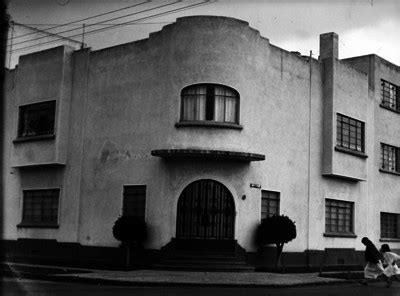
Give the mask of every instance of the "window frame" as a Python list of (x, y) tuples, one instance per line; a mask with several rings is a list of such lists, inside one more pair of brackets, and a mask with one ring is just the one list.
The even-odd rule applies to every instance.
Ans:
[[(382, 172), (388, 173), (396, 175), (400, 175), (400, 147), (395, 146), (380, 142), (380, 169), (378, 169)], [(387, 162), (385, 162), (385, 155), (389, 158), (389, 149), (393, 149), (394, 151), (394, 161), (389, 161), (391, 160), (387, 159)], [(390, 169), (391, 168), (390, 164), (394, 165), (394, 170)], [(388, 167), (388, 168), (385, 167), (385, 163), (389, 162)], [(385, 154), (385, 147), (386, 148), (387, 153)]]
[[(198, 83), (185, 86), (180, 93), (180, 115), (179, 122), (175, 124), (178, 127), (197, 126), (212, 127), (222, 128), (242, 129), (240, 122), (240, 93), (232, 87), (216, 83)], [(185, 98), (192, 95), (195, 96), (204, 96), (205, 100), (204, 115), (205, 119), (197, 120), (199, 119), (184, 119)], [(227, 98), (234, 98), (235, 100), (234, 121), (226, 121), (226, 111)], [(216, 120), (216, 97), (223, 97), (224, 101), (224, 120)], [(201, 87), (205, 87), (205, 94), (185, 94), (184, 92), (192, 88)], [(216, 87), (224, 88), (224, 95), (217, 95), (215, 92)], [(226, 89), (233, 94), (234, 95), (226, 95)]]
[[(55, 137), (56, 129), (56, 120), (57, 100), (50, 100), (46, 101), (42, 101), (18, 106), (18, 117), (17, 136), (15, 142), (19, 142), (33, 140), (37, 140), (53, 138)], [(42, 130), (38, 131), (33, 134), (27, 134), (27, 123), (24, 121), (29, 121), (29, 119), (25, 119), (36, 112), (40, 112), (44, 110), (51, 112), (49, 118), (47, 119), (52, 126)]]
[[(400, 114), (400, 86), (390, 82), (383, 79), (381, 79), (381, 100), (380, 105), (381, 107), (386, 109)], [(391, 88), (393, 88), (395, 92), (394, 93), (394, 98), (391, 98), (390, 94), (391, 90)]]
[[(280, 192), (276, 191), (266, 190), (261, 190), (261, 205), (260, 214), (261, 220), (275, 215), (279, 215), (280, 213), (280, 205), (281, 199)], [(276, 213), (272, 213), (271, 208), (271, 201), (276, 201), (277, 203), (276, 209), (277, 209)], [(267, 211), (265, 212), (263, 212), (263, 201), (266, 200), (267, 202)], [(276, 198), (274, 198), (270, 197), (271, 193), (272, 195), (276, 195)], [(263, 196), (264, 193), (268, 195), (267, 196)], [(266, 214), (265, 218), (264, 216), (263, 218), (263, 214)]]
[[(340, 200), (336, 199), (329, 198), (325, 198), (324, 212), (325, 214), (325, 231), (323, 235), (326, 237), (335, 237), (356, 238), (357, 236), (355, 233), (355, 203), (351, 201)], [(350, 229), (342, 231), (338, 228), (342, 225), (339, 224), (339, 208), (343, 208), (347, 209), (346, 205), (350, 207), (350, 217), (347, 221), (345, 216), (344, 221), (344, 228), (347, 228), (346, 222), (348, 221)], [(332, 215), (332, 210), (333, 206), (329, 205), (328, 206), (328, 202), (336, 202), (338, 205), (334, 208), (336, 208), (336, 218), (328, 217), (328, 207), (330, 207), (330, 215)], [(336, 224), (332, 224), (333, 220), (337, 220)], [(336, 230), (332, 230), (332, 226), (336, 226)], [(330, 223), (328, 225), (328, 218)], [(344, 214), (346, 215), (346, 211)]]
[[(60, 210), (60, 206), (61, 188), (37, 188), (33, 189), (22, 189), (21, 215), (21, 219), (20, 217), (21, 222), (16, 226), (19, 228), (59, 228)], [(35, 221), (32, 218), (33, 214), (27, 214), (27, 210), (26, 198), (39, 198), (42, 196), (33, 196), (39, 192), (50, 192), (52, 191), (56, 193), (54, 197), (50, 197), (50, 199), (56, 199), (56, 210), (55, 219), (49, 220), (44, 220), (42, 214), (43, 216), (43, 208), (44, 200), (40, 200), (40, 210), (41, 212), (40, 221)], [(27, 196), (28, 193), (34, 194), (32, 196)], [(49, 197), (49, 195), (45, 195), (45, 197)], [(50, 204), (50, 208), (54, 205)], [(33, 207), (30, 211), (34, 211)]]
[[(136, 184), (132, 185), (130, 184), (126, 184), (128, 185), (123, 185), (122, 192), (122, 199), (121, 212), (123, 216), (133, 216), (137, 217), (146, 221), (146, 216), (147, 196), (147, 185), (140, 184)], [(128, 188), (136, 188), (134, 189), (144, 188), (144, 200), (143, 211), (142, 215), (139, 216), (135, 215), (131, 215), (126, 213), (127, 209), (127, 196), (133, 196), (133, 194), (131, 193), (127, 193), (126, 190)], [(135, 197), (137, 196), (136, 194)]]
[[(380, 213), (380, 241), (400, 241), (400, 215), (399, 213), (381, 212)], [(395, 233), (393, 237), (389, 235), (390, 229), (389, 231), (390, 226), (394, 225), (386, 225), (386, 229), (384, 231), (383, 219), (383, 215), (385, 215), (387, 220), (386, 222), (390, 223), (389, 222), (390, 217), (394, 218), (395, 221), (393, 221), (395, 225), (394, 226), (394, 230), (391, 232)]]
[[(345, 115), (341, 113), (336, 113), (336, 139), (335, 150), (366, 158), (365, 149), (365, 122), (356, 119)], [(357, 148), (359, 145), (362, 147), (359, 151)], [(351, 148), (351, 145), (355, 145), (355, 148)], [(355, 135), (352, 137), (352, 133)], [(349, 128), (345, 128), (344, 125), (347, 127)], [(359, 128), (361, 130), (359, 133)]]

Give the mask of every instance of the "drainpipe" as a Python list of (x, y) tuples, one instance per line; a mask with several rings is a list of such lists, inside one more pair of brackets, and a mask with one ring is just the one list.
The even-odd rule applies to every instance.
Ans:
[(308, 208), (307, 223), (307, 242), (306, 259), (307, 269), (311, 268), (310, 267), (310, 256), (309, 252), (310, 246), (310, 212), (311, 214), (310, 207), (310, 198), (311, 176), (311, 123), (312, 101), (312, 52), (310, 49), (309, 64), (310, 68), (309, 69), (309, 106), (308, 129), (308, 173), (307, 196), (307, 204)]

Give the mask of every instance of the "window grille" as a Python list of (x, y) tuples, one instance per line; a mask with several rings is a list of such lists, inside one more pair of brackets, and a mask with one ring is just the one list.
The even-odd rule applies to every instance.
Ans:
[(381, 169), (388, 171), (400, 173), (400, 148), (389, 145), (382, 143), (381, 144)]
[(55, 111), (56, 101), (49, 101), (47, 102), (38, 103), (22, 106), (19, 107), (19, 118), (18, 137), (27, 137), (34, 136), (49, 135), (54, 134), (55, 115)]
[(123, 195), (123, 210), (122, 208), (123, 215), (130, 216), (134, 216), (139, 218), (145, 220), (146, 196), (146, 185), (135, 185), (133, 186), (124, 186)]
[(274, 215), (279, 215), (280, 209), (280, 194), (279, 192), (275, 192), (262, 190), (261, 194), (261, 219), (264, 219), (270, 217)]
[(400, 223), (399, 214), (381, 212), (380, 218), (381, 226), (381, 238), (398, 239), (400, 239), (400, 235), (399, 230), (400, 229), (399, 224)]
[(184, 88), (181, 93), (182, 106), (181, 113), (181, 121), (209, 121), (229, 123), (233, 123), (238, 124), (239, 94), (234, 90), (226, 86), (210, 84), (198, 84), (196, 85), (192, 85)]
[(46, 189), (42, 190), (23, 190), (23, 207), (22, 224), (34, 224), (57, 225), (58, 221), (59, 189)]
[(350, 234), (354, 233), (353, 222), (353, 215), (354, 203), (352, 202), (343, 201), (330, 199), (326, 199), (325, 206), (325, 229), (326, 233), (345, 233)]
[(337, 133), (336, 144), (337, 146), (364, 153), (365, 150), (364, 147), (364, 123), (355, 119), (349, 117), (338, 113), (337, 116)]
[(384, 107), (400, 112), (400, 87), (384, 80), (381, 80), (381, 89), (382, 91), (381, 96), (382, 102), (381, 102)]

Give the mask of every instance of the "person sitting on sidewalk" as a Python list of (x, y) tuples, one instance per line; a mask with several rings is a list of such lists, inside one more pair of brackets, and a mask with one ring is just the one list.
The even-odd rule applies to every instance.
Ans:
[(384, 270), (382, 262), (383, 261), (383, 257), (376, 247), (367, 237), (363, 237), (361, 241), (366, 247), (364, 255), (365, 255), (366, 265), (364, 269), (364, 279), (360, 283), (364, 285), (368, 285), (368, 279), (373, 279), (382, 278), (387, 283), (386, 287), (390, 287), (391, 281), (383, 272)]
[(400, 281), (400, 278), (397, 276), (400, 275), (400, 271), (396, 263), (396, 260), (400, 260), (400, 256), (397, 254), (393, 252), (392, 253), (388, 244), (383, 244), (381, 247), (381, 253), (383, 254), (384, 260), (383, 265), (384, 263), (384, 269), (383, 273), (389, 278), (394, 278), (398, 281)]

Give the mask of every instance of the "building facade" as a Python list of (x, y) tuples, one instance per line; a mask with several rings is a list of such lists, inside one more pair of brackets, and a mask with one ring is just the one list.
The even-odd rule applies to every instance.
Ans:
[[(362, 260), (361, 237), (368, 236), (374, 243), (389, 242), (393, 249), (399, 248), (400, 238), (400, 67), (374, 55), (338, 60), (338, 36), (334, 33), (321, 34), (320, 39), (320, 57), (316, 59), (286, 51), (271, 44), (244, 21), (224, 17), (197, 16), (181, 18), (143, 40), (95, 51), (86, 48), (78, 50), (63, 46), (21, 56), (17, 69), (6, 71), (6, 133), (4, 137), (4, 244), (9, 258), (52, 256), (59, 259), (62, 250), (98, 262), (112, 261), (120, 243), (111, 235), (114, 222), (123, 212), (144, 218), (149, 228), (149, 237), (144, 247), (157, 255), (174, 239), (233, 240), (247, 252), (249, 261), (268, 266), (272, 259), (268, 252), (262, 254), (253, 243), (254, 232), (261, 219), (274, 214), (287, 214), (297, 225), (297, 238), (284, 246), (284, 263), (289, 266), (319, 266), (326, 250), (344, 250)], [(344, 264), (347, 256), (333, 263)]]

